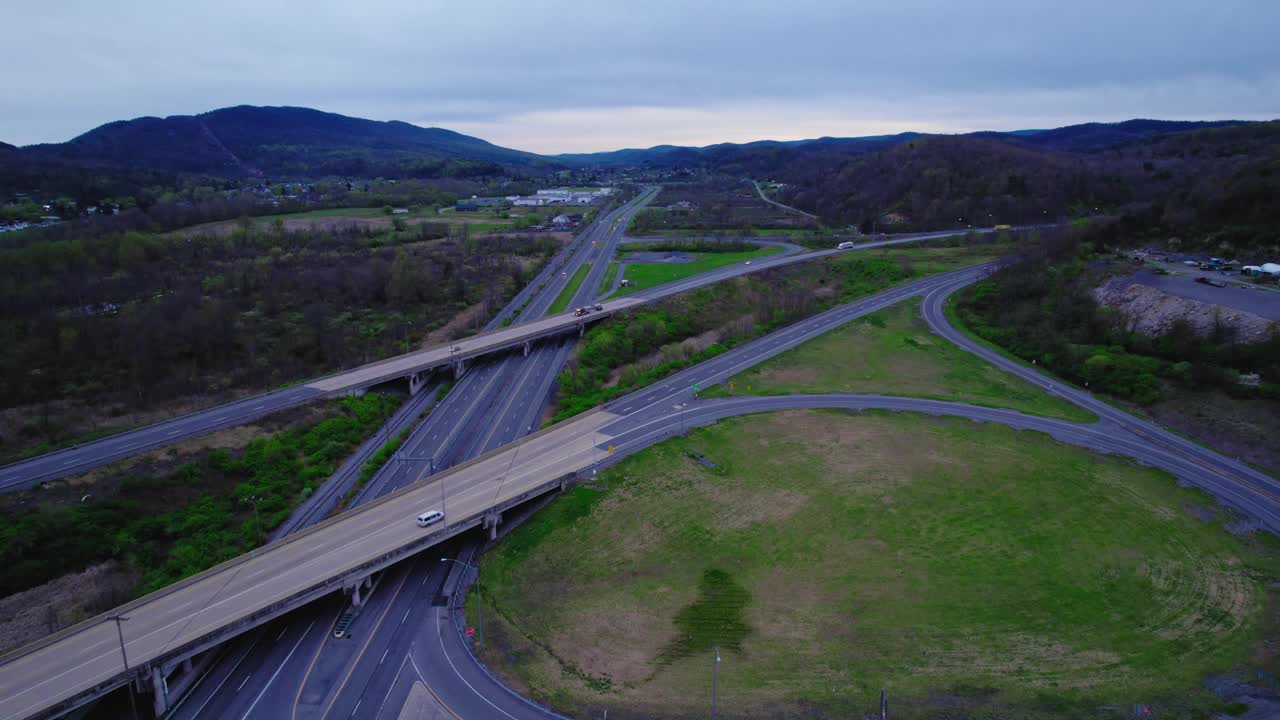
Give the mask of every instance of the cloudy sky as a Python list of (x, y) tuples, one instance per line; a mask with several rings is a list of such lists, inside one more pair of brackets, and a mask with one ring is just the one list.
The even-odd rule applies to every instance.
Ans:
[(406, 0), (274, 2), (270, 0), (132, 0), (126, 3), (4, 0), (5, 32), (0, 44), (0, 140), (16, 144), (63, 141), (104, 122), (147, 115), (191, 114), (234, 104), (297, 105), (375, 119), (394, 119), (466, 132), (506, 146), (548, 154), (656, 145), (876, 134), (909, 130), (941, 132), (1051, 127), (1086, 121), (1152, 117), (1168, 119), (1280, 118), (1280, 3), (1275, 0), (882, 0), (801, 0), (521, 2)]

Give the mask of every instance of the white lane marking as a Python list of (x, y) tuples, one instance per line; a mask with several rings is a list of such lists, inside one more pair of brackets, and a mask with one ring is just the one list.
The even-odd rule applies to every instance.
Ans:
[(62, 467), (65, 467), (76, 463), (80, 461), (77, 459), (73, 459), (66, 462), (62, 463)]
[[(411, 611), (411, 608), (405, 610), (405, 612), (399, 624), (403, 625)], [(425, 583), (425, 578), (424, 581)]]
[(379, 662), (377, 667), (380, 667), (384, 663), (386, 658), (389, 653), (390, 647), (383, 651), (384, 653)]
[(294, 653), (303, 640), (306, 638), (315, 622), (314, 619), (305, 631), (304, 631), (279, 667), (278, 667), (254, 701), (242, 717), (241, 720), (246, 720), (279, 674), (288, 663)]
[(179, 430), (175, 430), (168, 433), (167, 432), (168, 436), (173, 436), (183, 432), (180, 428)]
[[(249, 646), (232, 667), (225, 677), (192, 715), (193, 720), (199, 715), (213, 698), (217, 696), (221, 688), (233, 675), (235, 671), (247, 656), (249, 655), (260, 640), (261, 635), (255, 642)], [(174, 708), (175, 712), (179, 708)]]
[(248, 681), (252, 678), (253, 674), (249, 672), (236, 689), (235, 693), (238, 693)]
[(282, 630), (275, 640), (277, 642), (283, 637), (288, 630), (288, 626), (282, 629)]
[[(515, 717), (504, 711), (482, 694), (463, 677), (456, 667), (450, 655), (445, 648), (443, 642), (443, 633), (440, 632), (440, 623), (439, 619), (440, 611), (438, 611), (436, 615), (437, 630), (436, 634), (440, 645), (441, 651), (458, 678), (477, 696), (503, 715), (513, 720), (517, 720)], [(425, 684), (425, 678), (423, 678), (415, 663), (413, 663), (416, 671)]]

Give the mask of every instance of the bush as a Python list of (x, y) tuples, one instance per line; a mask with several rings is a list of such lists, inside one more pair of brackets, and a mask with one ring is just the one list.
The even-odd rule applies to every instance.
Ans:
[[(265, 535), (284, 521), (303, 498), (334, 471), (336, 464), (395, 412), (403, 398), (377, 394), (339, 400), (340, 414), (316, 423), (254, 440), (236, 459), (225, 449), (213, 450), (200, 462), (184, 464), (166, 476), (135, 476), (122, 483), (116, 496), (85, 504), (40, 506), (0, 526), (0, 563), (7, 571), (0, 578), (0, 596), (19, 592), (114, 557), (137, 571), (141, 579), (134, 593), (143, 595), (231, 558), (263, 542)], [(211, 485), (211, 473), (240, 481), (221, 484), (231, 490), (204, 492), (181, 507), (158, 513), (152, 510), (171, 494), (179, 495)]]

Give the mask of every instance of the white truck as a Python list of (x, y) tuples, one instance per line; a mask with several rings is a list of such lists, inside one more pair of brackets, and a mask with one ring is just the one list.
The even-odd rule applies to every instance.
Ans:
[(839, 243), (836, 247), (837, 250), (844, 250), (853, 249), (855, 244), (851, 241), (846, 241)]

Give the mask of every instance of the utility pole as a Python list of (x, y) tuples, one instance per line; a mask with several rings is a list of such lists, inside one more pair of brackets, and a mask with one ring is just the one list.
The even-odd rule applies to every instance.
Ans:
[[(123, 637), (122, 626), (122, 622), (130, 620), (129, 617), (117, 614), (109, 617), (109, 619), (116, 620), (118, 635), (125, 675), (129, 673), (129, 667), (127, 659), (127, 654)], [(134, 689), (133, 684), (133, 679), (128, 680), (130, 701), (134, 720), (139, 720)]]

